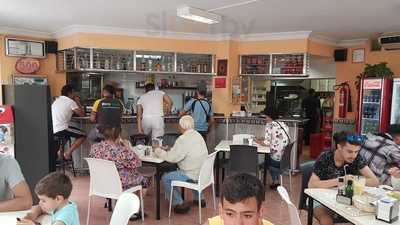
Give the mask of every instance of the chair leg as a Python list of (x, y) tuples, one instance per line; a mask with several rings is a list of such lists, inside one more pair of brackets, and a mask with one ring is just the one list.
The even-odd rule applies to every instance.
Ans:
[(112, 199), (110, 198), (106, 199), (108, 200), (108, 211), (111, 212), (112, 210)]
[(292, 190), (292, 172), (293, 171), (289, 170), (289, 192), (293, 191)]
[(199, 224), (201, 225), (201, 217), (202, 219), (201, 214), (201, 191), (198, 191), (198, 200), (199, 214)]
[(171, 215), (172, 201), (173, 190), (174, 186), (171, 186), (170, 196), (169, 201), (170, 199), (169, 204), (169, 217), (168, 215), (169, 219)]
[(91, 200), (91, 196), (89, 196), (88, 203), (87, 221), (86, 225), (89, 225), (90, 214)]
[(143, 195), (143, 191), (141, 187), (140, 191), (140, 195), (141, 207), (141, 211), (142, 221), (144, 221), (144, 210)]
[(280, 185), (283, 186), (284, 186), (283, 183), (283, 177), (284, 176), (280, 175)]
[(213, 198), (213, 202), (214, 212), (216, 209), (216, 198), (215, 195), (216, 197), (215, 192), (215, 186), (213, 182), (212, 184), (212, 190)]

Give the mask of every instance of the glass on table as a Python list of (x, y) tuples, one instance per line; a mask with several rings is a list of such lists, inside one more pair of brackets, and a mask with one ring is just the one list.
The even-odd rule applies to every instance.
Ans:
[(362, 195), (364, 191), (366, 183), (366, 178), (362, 176), (355, 176), (353, 179), (353, 185), (354, 195)]

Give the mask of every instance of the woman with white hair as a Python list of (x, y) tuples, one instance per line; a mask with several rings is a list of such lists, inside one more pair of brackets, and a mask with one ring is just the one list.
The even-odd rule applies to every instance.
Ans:
[[(177, 163), (179, 170), (170, 172), (163, 175), (162, 180), (165, 192), (165, 196), (169, 198), (172, 180), (197, 182), (201, 167), (206, 159), (208, 152), (206, 144), (201, 134), (194, 130), (194, 121), (192, 117), (188, 115), (185, 115), (179, 121), (179, 129), (182, 134), (176, 141), (173, 147), (168, 151), (165, 149), (158, 148), (155, 150), (155, 154), (166, 161), (172, 163)], [(198, 206), (197, 192), (194, 193), (195, 199), (193, 203), (184, 203), (179, 190), (175, 189), (173, 193), (173, 199), (172, 203), (174, 206), (174, 212), (182, 214), (187, 213), (190, 209), (190, 204), (197, 204)], [(205, 202), (202, 195), (201, 205), (205, 208)]]

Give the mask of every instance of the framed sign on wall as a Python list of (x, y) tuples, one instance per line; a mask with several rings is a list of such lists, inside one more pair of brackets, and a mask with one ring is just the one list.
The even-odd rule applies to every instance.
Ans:
[(352, 52), (352, 62), (355, 63), (362, 63), (364, 62), (365, 54), (365, 49), (363, 48), (359, 48), (361, 49), (354, 49)]
[(46, 57), (45, 50), (45, 42), (43, 41), (37, 41), (18, 39), (11, 38), (7, 38), (5, 39), (6, 43), (6, 55), (8, 56), (23, 57), (40, 58), (44, 58)]

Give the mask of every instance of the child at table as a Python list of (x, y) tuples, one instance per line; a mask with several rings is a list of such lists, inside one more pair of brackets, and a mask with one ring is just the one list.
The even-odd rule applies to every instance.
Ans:
[(39, 200), (39, 205), (33, 206), (31, 210), (25, 217), (20, 219), (17, 223), (17, 225), (34, 225), (41, 224), (34, 221), (41, 215), (47, 213), (51, 215), (51, 221), (52, 225), (80, 225), (78, 212), (77, 205), (69, 200), (70, 195), (72, 190), (72, 184), (70, 178), (66, 175), (58, 172), (54, 172), (47, 175), (40, 180), (35, 187), (35, 192), (38, 196)]

